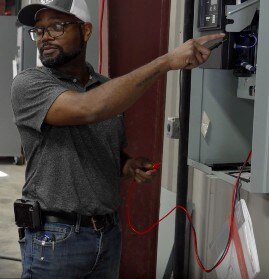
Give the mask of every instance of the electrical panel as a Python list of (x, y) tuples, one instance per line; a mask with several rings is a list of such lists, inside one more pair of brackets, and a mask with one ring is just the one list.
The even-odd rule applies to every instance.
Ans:
[[(258, 30), (259, 14), (257, 10), (254, 17), (249, 26), (239, 32), (227, 32), (224, 42), (217, 50), (213, 52), (209, 60), (201, 66), (202, 68), (215, 69), (233, 69), (236, 76), (241, 77), (251, 76), (256, 70), (255, 66), (256, 58), (256, 47), (258, 39)], [(226, 24), (234, 24), (234, 21), (227, 18), (227, 12), (226, 8), (228, 5), (236, 7), (238, 2), (243, 3), (246, 1), (232, 0), (199, 0), (198, 13), (198, 30), (203, 34), (208, 34), (217, 31), (226, 32)]]
[(222, 0), (200, 0), (199, 3), (198, 25), (198, 27), (200, 31), (216, 30), (224, 30), (225, 28), (226, 21), (225, 12), (225, 5), (229, 4), (232, 5), (236, 3), (236, 0), (230, 0), (226, 1)]
[[(248, 154), (252, 150), (252, 158), (242, 181), (243, 188), (251, 192), (260, 193), (269, 193), (269, 121), (268, 117), (269, 111), (269, 59), (268, 52), (269, 0), (195, 0), (194, 21), (194, 37), (223, 32), (227, 34), (220, 46), (212, 51), (211, 55), (207, 62), (192, 71), (189, 140), (189, 165), (210, 174), (214, 174), (218, 177), (230, 183), (234, 183), (235, 177)], [(213, 45), (217, 42), (208, 42), (205, 46)]]
[(251, 25), (247, 27), (239, 33), (234, 33), (234, 55), (235, 59), (234, 64), (234, 72), (235, 76), (240, 77), (248, 77), (256, 73), (257, 55), (258, 35), (259, 13), (257, 10), (251, 24)]
[[(199, 0), (198, 13), (197, 27), (201, 34), (203, 35), (219, 32), (224, 32), (227, 21), (225, 14), (225, 4), (235, 4), (236, 0)], [(227, 34), (226, 40), (211, 56), (208, 61), (200, 67), (206, 68), (225, 69), (230, 69), (234, 67), (233, 47), (234, 41), (233, 36)]]
[[(247, 8), (257, 4), (258, 0), (199, 0), (198, 9), (198, 23), (197, 27), (201, 34), (206, 34), (217, 31), (226, 32), (226, 36), (219, 48), (211, 54), (211, 56), (208, 61), (201, 66), (201, 68), (210, 69), (232, 69), (235, 76), (239, 78), (238, 97), (249, 99), (254, 99), (255, 95), (255, 79), (257, 59), (258, 34), (259, 26), (259, 10), (254, 8), (251, 12), (239, 12), (247, 9)], [(247, 16), (249, 19), (249, 23), (245, 23), (242, 19)], [(227, 31), (226, 26), (233, 26), (232, 30)], [(236, 14), (238, 11), (238, 15), (229, 18), (229, 14)]]

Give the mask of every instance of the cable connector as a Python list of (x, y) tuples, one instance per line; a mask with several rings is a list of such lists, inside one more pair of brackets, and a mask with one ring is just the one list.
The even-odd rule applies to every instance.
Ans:
[(240, 66), (244, 67), (245, 69), (253, 73), (257, 72), (256, 71), (256, 67), (255, 67), (248, 63), (243, 61), (243, 62), (240, 63)]
[(161, 164), (160, 162), (156, 162), (155, 164), (154, 162), (151, 169), (154, 170), (158, 170), (160, 168)]
[(155, 163), (150, 163), (152, 166), (149, 168), (141, 168), (142, 171), (146, 172), (150, 170), (158, 170), (160, 168), (161, 164), (160, 162), (153, 162)]

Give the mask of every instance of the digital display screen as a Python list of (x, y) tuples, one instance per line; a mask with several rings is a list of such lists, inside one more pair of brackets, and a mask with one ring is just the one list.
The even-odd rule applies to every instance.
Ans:
[(220, 9), (222, 1), (218, 0), (199, 0), (199, 18), (198, 27), (201, 31), (212, 30), (219, 30), (222, 24), (222, 18), (224, 18), (224, 16), (220, 13)]

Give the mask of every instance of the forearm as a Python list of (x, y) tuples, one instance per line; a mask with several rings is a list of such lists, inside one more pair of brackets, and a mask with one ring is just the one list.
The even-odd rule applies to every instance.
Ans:
[(52, 125), (81, 125), (99, 122), (103, 120), (111, 118), (126, 110), (136, 102), (157, 79), (157, 78), (171, 70), (186, 69), (192, 69), (205, 62), (208, 58), (211, 51), (202, 45), (211, 40), (223, 38), (225, 34), (213, 34), (190, 40), (181, 45), (172, 52), (164, 55), (156, 59), (150, 63), (130, 73), (118, 78), (116, 78), (89, 91), (84, 94), (79, 94), (75, 91), (66, 91), (58, 97), (50, 108), (45, 119), (46, 123)]
[[(166, 55), (159, 58), (144, 66), (139, 68), (128, 74), (110, 81), (90, 91), (86, 95), (85, 93), (83, 102), (85, 110), (89, 110), (89, 118), (87, 122), (89, 123), (99, 121), (110, 118), (124, 111), (134, 104), (156, 80), (156, 79), (169, 70)], [(92, 113), (92, 109), (94, 106), (95, 114)], [(92, 104), (89, 107), (88, 104)], [(94, 116), (94, 119), (90, 118)]]

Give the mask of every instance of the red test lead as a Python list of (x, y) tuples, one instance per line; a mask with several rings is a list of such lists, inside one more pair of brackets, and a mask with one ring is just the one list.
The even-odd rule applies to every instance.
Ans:
[[(180, 205), (177, 205), (173, 208), (160, 219), (142, 231), (138, 229), (132, 224), (132, 220), (130, 212), (132, 207), (131, 203), (132, 199), (133, 191), (136, 184), (133, 182), (127, 193), (126, 208), (127, 222), (130, 229), (138, 235), (142, 236), (147, 234), (153, 230), (154, 228), (158, 226), (160, 222), (170, 215), (174, 210), (179, 209), (185, 213), (188, 220), (190, 224), (193, 238), (194, 255), (198, 265), (203, 272), (209, 273), (216, 269), (223, 262), (227, 255), (229, 251), (233, 237), (232, 233), (234, 229), (235, 215), (235, 206), (238, 193), (240, 186), (240, 181), (241, 175), (248, 162), (249, 162), (253, 152), (250, 152), (242, 167), (241, 167), (234, 185), (232, 200), (231, 210), (231, 214), (229, 222), (229, 234), (225, 249), (220, 257), (213, 267), (209, 268), (205, 267), (200, 258), (198, 252), (198, 243), (197, 238), (196, 231), (193, 224), (191, 216), (187, 209)], [(152, 163), (152, 167), (151, 170), (160, 168), (161, 163)]]
[(161, 164), (160, 162), (157, 162), (153, 163), (148, 163), (152, 165), (150, 168), (141, 168), (142, 171), (146, 172), (152, 170), (158, 170), (160, 168)]

